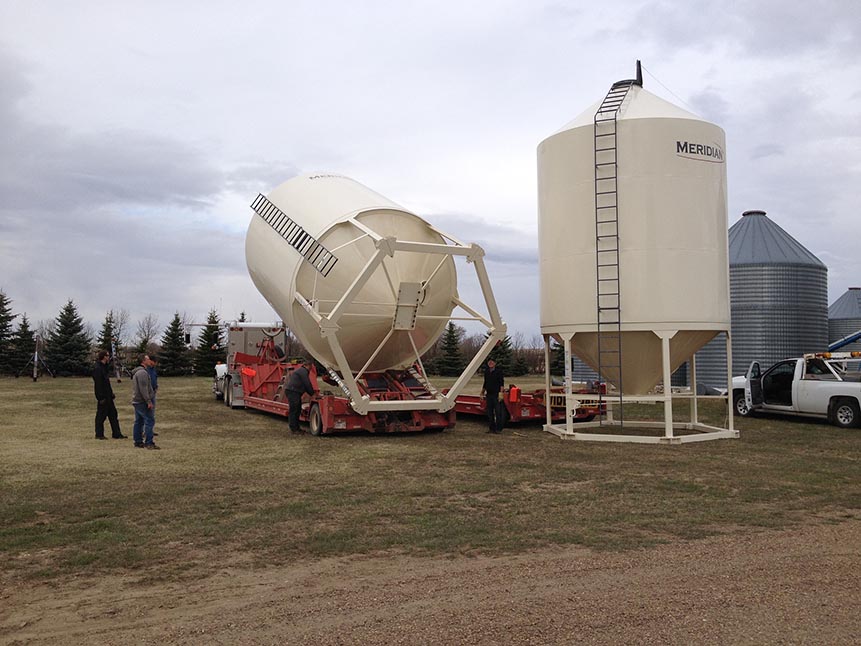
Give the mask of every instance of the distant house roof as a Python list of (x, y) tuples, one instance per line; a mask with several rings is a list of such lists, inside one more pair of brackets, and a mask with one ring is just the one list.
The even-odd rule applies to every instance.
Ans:
[(857, 287), (852, 287), (833, 303), (828, 310), (828, 315), (829, 319), (861, 319), (861, 288)]
[(811, 265), (828, 269), (819, 259), (779, 226), (766, 216), (765, 211), (745, 211), (742, 218), (729, 229), (729, 262), (730, 266), (741, 265), (779, 264), (784, 265)]

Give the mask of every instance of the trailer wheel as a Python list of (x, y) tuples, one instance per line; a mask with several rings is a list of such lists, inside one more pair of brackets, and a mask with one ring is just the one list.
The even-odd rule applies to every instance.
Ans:
[(311, 434), (317, 436), (321, 435), (323, 432), (323, 425), (322, 416), (318, 404), (315, 403), (311, 405), (309, 413), (309, 425)]
[(223, 400), (225, 404), (228, 408), (233, 408), (232, 403), (232, 386), (230, 378), (226, 376), (224, 379), (224, 387)]
[(856, 400), (849, 398), (844, 398), (837, 401), (833, 408), (832, 417), (833, 423), (840, 428), (850, 428), (858, 426), (861, 415), (859, 411), (859, 406)]
[(500, 431), (504, 429), (506, 425), (508, 425), (511, 419), (511, 416), (507, 407), (504, 402), (499, 402), (497, 410), (497, 415), (496, 419), (497, 423), (497, 426)]
[(733, 395), (733, 405), (735, 414), (744, 417), (750, 417), (752, 412), (747, 405), (744, 391), (736, 390)]

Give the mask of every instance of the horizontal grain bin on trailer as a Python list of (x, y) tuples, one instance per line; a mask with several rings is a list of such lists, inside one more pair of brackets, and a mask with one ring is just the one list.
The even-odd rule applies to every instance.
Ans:
[[(500, 318), (484, 266), (482, 249), (475, 244), (466, 245), (432, 226), (422, 218), (352, 179), (338, 175), (319, 173), (294, 177), (252, 203), (253, 215), (246, 237), (246, 262), (254, 284), (305, 347), (339, 383), (357, 412), (416, 408), (450, 410), (456, 396), (498, 340), (505, 336), (505, 325)], [(362, 374), (391, 370), (411, 369), (442, 333), (457, 307), (487, 327), (489, 336), (477, 355), (446, 395), (429, 388), (435, 397), (423, 402), (373, 401), (355, 382)], [(473, 264), (485, 302), (486, 315), (460, 300), (454, 258), (462, 256)]]

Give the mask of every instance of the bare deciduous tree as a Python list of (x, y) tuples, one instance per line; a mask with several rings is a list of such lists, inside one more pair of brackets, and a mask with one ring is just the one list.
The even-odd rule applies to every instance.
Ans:
[(129, 312), (125, 309), (114, 309), (116, 310), (111, 310), (113, 327), (113, 332), (116, 343), (118, 349), (125, 345), (129, 322)]
[(148, 346), (155, 340), (158, 335), (160, 330), (157, 316), (152, 314), (147, 314), (137, 323), (136, 346), (142, 353), (148, 351)]
[(53, 333), (55, 329), (55, 321), (51, 319), (49, 320), (39, 320), (36, 325), (36, 336), (46, 341)]

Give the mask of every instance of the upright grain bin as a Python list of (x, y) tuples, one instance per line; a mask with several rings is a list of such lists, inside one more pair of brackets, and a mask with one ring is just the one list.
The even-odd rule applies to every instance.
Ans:
[[(744, 374), (752, 361), (759, 361), (766, 365), (807, 352), (824, 351), (828, 342), (827, 267), (812, 253), (760, 210), (749, 210), (728, 230), (729, 249), (733, 374)], [(724, 345), (716, 340), (705, 347), (698, 355), (698, 382), (719, 386), (724, 383), (726, 372), (726, 357)]]
[[(627, 394), (644, 394), (663, 378), (662, 339), (669, 338), (670, 371), (674, 370), (718, 333), (729, 329), (730, 318), (727, 267), (725, 135), (722, 129), (644, 90), (638, 82), (619, 82), (631, 85), (615, 114), (615, 136), (596, 136), (596, 120), (604, 102), (599, 101), (538, 146), (540, 297), (542, 333), (559, 339), (571, 335), (571, 350), (596, 371), (601, 361), (598, 345), (598, 299), (605, 270), (600, 267), (601, 245), (618, 245), (617, 279), (621, 340), (621, 369), (602, 370), (604, 377)], [(608, 228), (601, 223), (608, 192), (616, 202), (617, 224)], [(596, 181), (596, 172), (611, 158), (616, 183)]]
[[(861, 287), (851, 287), (828, 308), (828, 342), (831, 344), (853, 335), (861, 331)], [(839, 351), (861, 351), (861, 340), (839, 347)]]
[(743, 212), (743, 216), (729, 231), (731, 293), (732, 301), (733, 374), (743, 374), (753, 360), (757, 360), (766, 365), (807, 352), (825, 351), (827, 344), (828, 333), (827, 280), (827, 266), (759, 209)]

